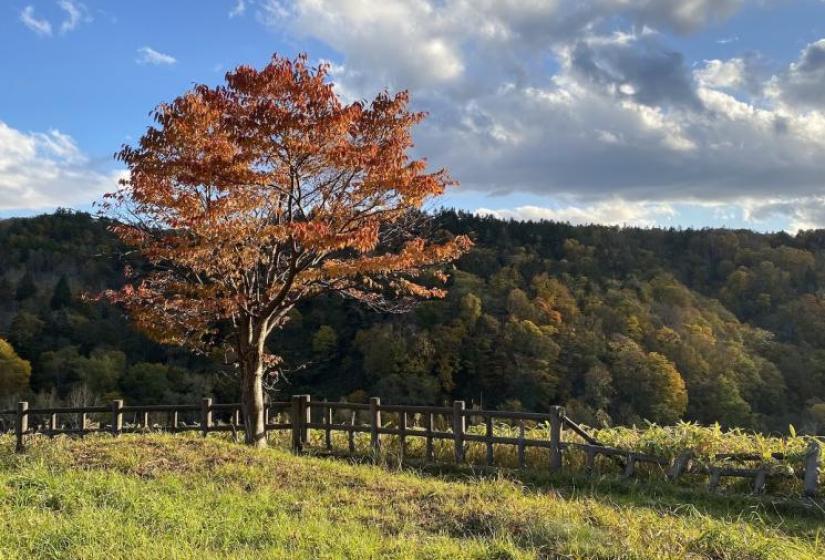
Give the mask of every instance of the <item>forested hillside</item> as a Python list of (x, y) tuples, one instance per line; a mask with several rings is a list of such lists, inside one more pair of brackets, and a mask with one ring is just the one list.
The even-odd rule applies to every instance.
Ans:
[[(377, 394), (390, 402), (434, 403), (458, 397), (488, 407), (540, 410), (561, 402), (575, 419), (593, 424), (690, 419), (769, 430), (784, 430), (789, 422), (806, 431), (825, 430), (825, 231), (766, 235), (748, 231), (643, 229), (513, 222), (447, 212), (435, 216), (436, 227), (473, 236), (477, 247), (455, 264), (446, 300), (426, 302), (405, 315), (381, 315), (335, 298), (318, 299), (295, 313), (286, 329), (271, 341), (272, 350), (285, 358), (286, 370), (277, 389), (286, 392), (311, 392), (314, 396), (358, 400)], [(208, 393), (223, 401), (238, 398), (221, 362), (159, 346), (133, 330), (119, 311), (105, 304), (80, 302), (79, 294), (118, 285), (129, 259), (103, 223), (83, 214), (60, 212), (54, 215), (0, 221), (0, 333), (12, 346), (0, 346), (0, 398), (6, 404), (22, 396), (36, 402), (93, 402), (121, 396), (132, 403), (193, 401)]]

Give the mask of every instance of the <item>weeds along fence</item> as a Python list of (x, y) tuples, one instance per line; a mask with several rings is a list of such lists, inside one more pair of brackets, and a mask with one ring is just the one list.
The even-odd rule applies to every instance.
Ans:
[[(801, 479), (803, 496), (814, 497), (818, 494), (822, 456), (820, 443), (812, 437), (804, 453), (796, 458), (773, 452), (772, 458), (787, 463), (778, 469), (765, 464), (763, 453), (718, 453), (713, 464), (699, 460), (695, 452), (689, 449), (670, 457), (604, 445), (567, 417), (562, 407), (554, 407), (547, 413), (467, 409), (463, 401), (455, 401), (451, 407), (383, 404), (375, 396), (367, 403), (312, 401), (309, 395), (295, 395), (288, 401), (269, 402), (264, 410), (267, 436), (286, 440), (295, 452), (318, 450), (349, 456), (394, 457), (399, 461), (418, 460), (429, 463), (448, 463), (526, 469), (571, 470), (592, 476), (607, 465), (629, 479), (641, 473), (660, 474), (671, 481), (687, 476), (704, 477), (710, 490), (718, 489), (724, 478), (750, 482), (750, 491), (756, 494), (764, 493), (770, 479)], [(219, 404), (206, 397), (199, 405), (153, 405), (127, 406), (119, 399), (106, 406), (30, 408), (27, 402), (19, 402), (15, 410), (0, 410), (0, 431), (14, 432), (17, 452), (23, 451), (28, 437), (109, 433), (113, 436), (130, 433), (198, 431), (205, 437), (211, 432), (232, 432), (235, 436), (243, 430), (241, 404)]]

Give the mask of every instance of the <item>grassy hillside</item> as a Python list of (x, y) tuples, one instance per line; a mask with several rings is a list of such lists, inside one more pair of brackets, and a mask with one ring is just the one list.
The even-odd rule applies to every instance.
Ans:
[(10, 438), (0, 438), (0, 558), (496, 558), (614, 558), (813, 559), (825, 556), (825, 515), (821, 509), (796, 503), (724, 498), (647, 485), (591, 483), (572, 480), (518, 482), (504, 479), (483, 479), (461, 470), (446, 474), (403, 472), (321, 458), (295, 457), (279, 449), (253, 451), (220, 439), (157, 435), (142, 437), (35, 440), (24, 455), (12, 454)]

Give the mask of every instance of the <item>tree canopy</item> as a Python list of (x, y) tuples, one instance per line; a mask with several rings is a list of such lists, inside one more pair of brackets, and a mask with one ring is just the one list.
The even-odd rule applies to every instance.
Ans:
[(381, 93), (370, 103), (342, 103), (329, 80), (327, 65), (310, 67), (304, 55), (292, 60), (276, 56), (261, 71), (244, 65), (226, 75), (226, 84), (216, 87), (201, 85), (155, 110), (155, 122), (135, 147), (125, 146), (119, 155), (131, 174), (121, 190), (108, 196), (103, 208), (114, 219), (113, 230), (127, 246), (136, 247), (149, 265), (135, 281), (105, 295), (124, 307), (140, 328), (159, 341), (203, 351), (219, 347), (228, 362), (239, 367), (248, 443), (263, 444), (262, 382), (278, 372), (279, 359), (265, 344), (270, 334), (286, 325), (291, 310), (300, 302), (323, 293), (334, 293), (380, 309), (401, 305), (413, 299), (443, 297), (444, 291), (434, 284), (444, 277), (437, 273), (417, 282), (421, 271), (456, 259), (472, 245), (466, 236), (451, 236), (438, 242), (429, 240), (417, 223), (419, 207), (454, 183), (444, 170), (428, 171), (425, 160), (410, 158), (411, 128), (426, 115), (408, 110), (408, 93)]

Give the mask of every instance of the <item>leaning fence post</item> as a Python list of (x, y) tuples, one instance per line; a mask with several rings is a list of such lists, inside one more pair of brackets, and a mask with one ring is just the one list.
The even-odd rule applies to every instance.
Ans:
[(550, 426), (550, 470), (561, 470), (562, 462), (562, 452), (561, 435), (562, 419), (564, 415), (564, 408), (556, 406), (551, 409)]
[(123, 405), (123, 400), (113, 400), (111, 405), (112, 411), (112, 420), (111, 429), (112, 435), (116, 437), (122, 432), (123, 420), (123, 415), (122, 411)]
[(370, 421), (371, 448), (373, 456), (373, 459), (378, 459), (380, 452), (380, 443), (379, 430), (381, 426), (380, 401), (380, 397), (371, 397), (369, 401)]
[(21, 452), (24, 448), (24, 435), (28, 428), (28, 402), (22, 401), (17, 404), (15, 429), (16, 439), (16, 451)]
[(812, 440), (807, 451), (805, 459), (804, 486), (804, 495), (807, 497), (814, 497), (817, 495), (820, 466), (820, 456), (821, 454), (820, 445), (817, 441)]
[(624, 472), (624, 477), (627, 478), (633, 477), (635, 473), (636, 463), (636, 456), (632, 453), (628, 453), (626, 457), (626, 462)]
[(673, 481), (677, 480), (681, 475), (687, 471), (694, 456), (693, 450), (686, 450), (677, 456), (674, 460), (668, 473), (668, 478)]
[(201, 430), (203, 438), (207, 437), (209, 430), (212, 425), (212, 398), (203, 398), (201, 402)]
[(464, 439), (466, 427), (465, 406), (465, 401), (454, 401), (453, 406), (453, 427), (454, 441), (455, 463), (462, 463), (464, 460)]
[(765, 491), (767, 479), (767, 469), (761, 466), (757, 471), (757, 473), (754, 479), (754, 488), (753, 492), (758, 495), (763, 494)]

